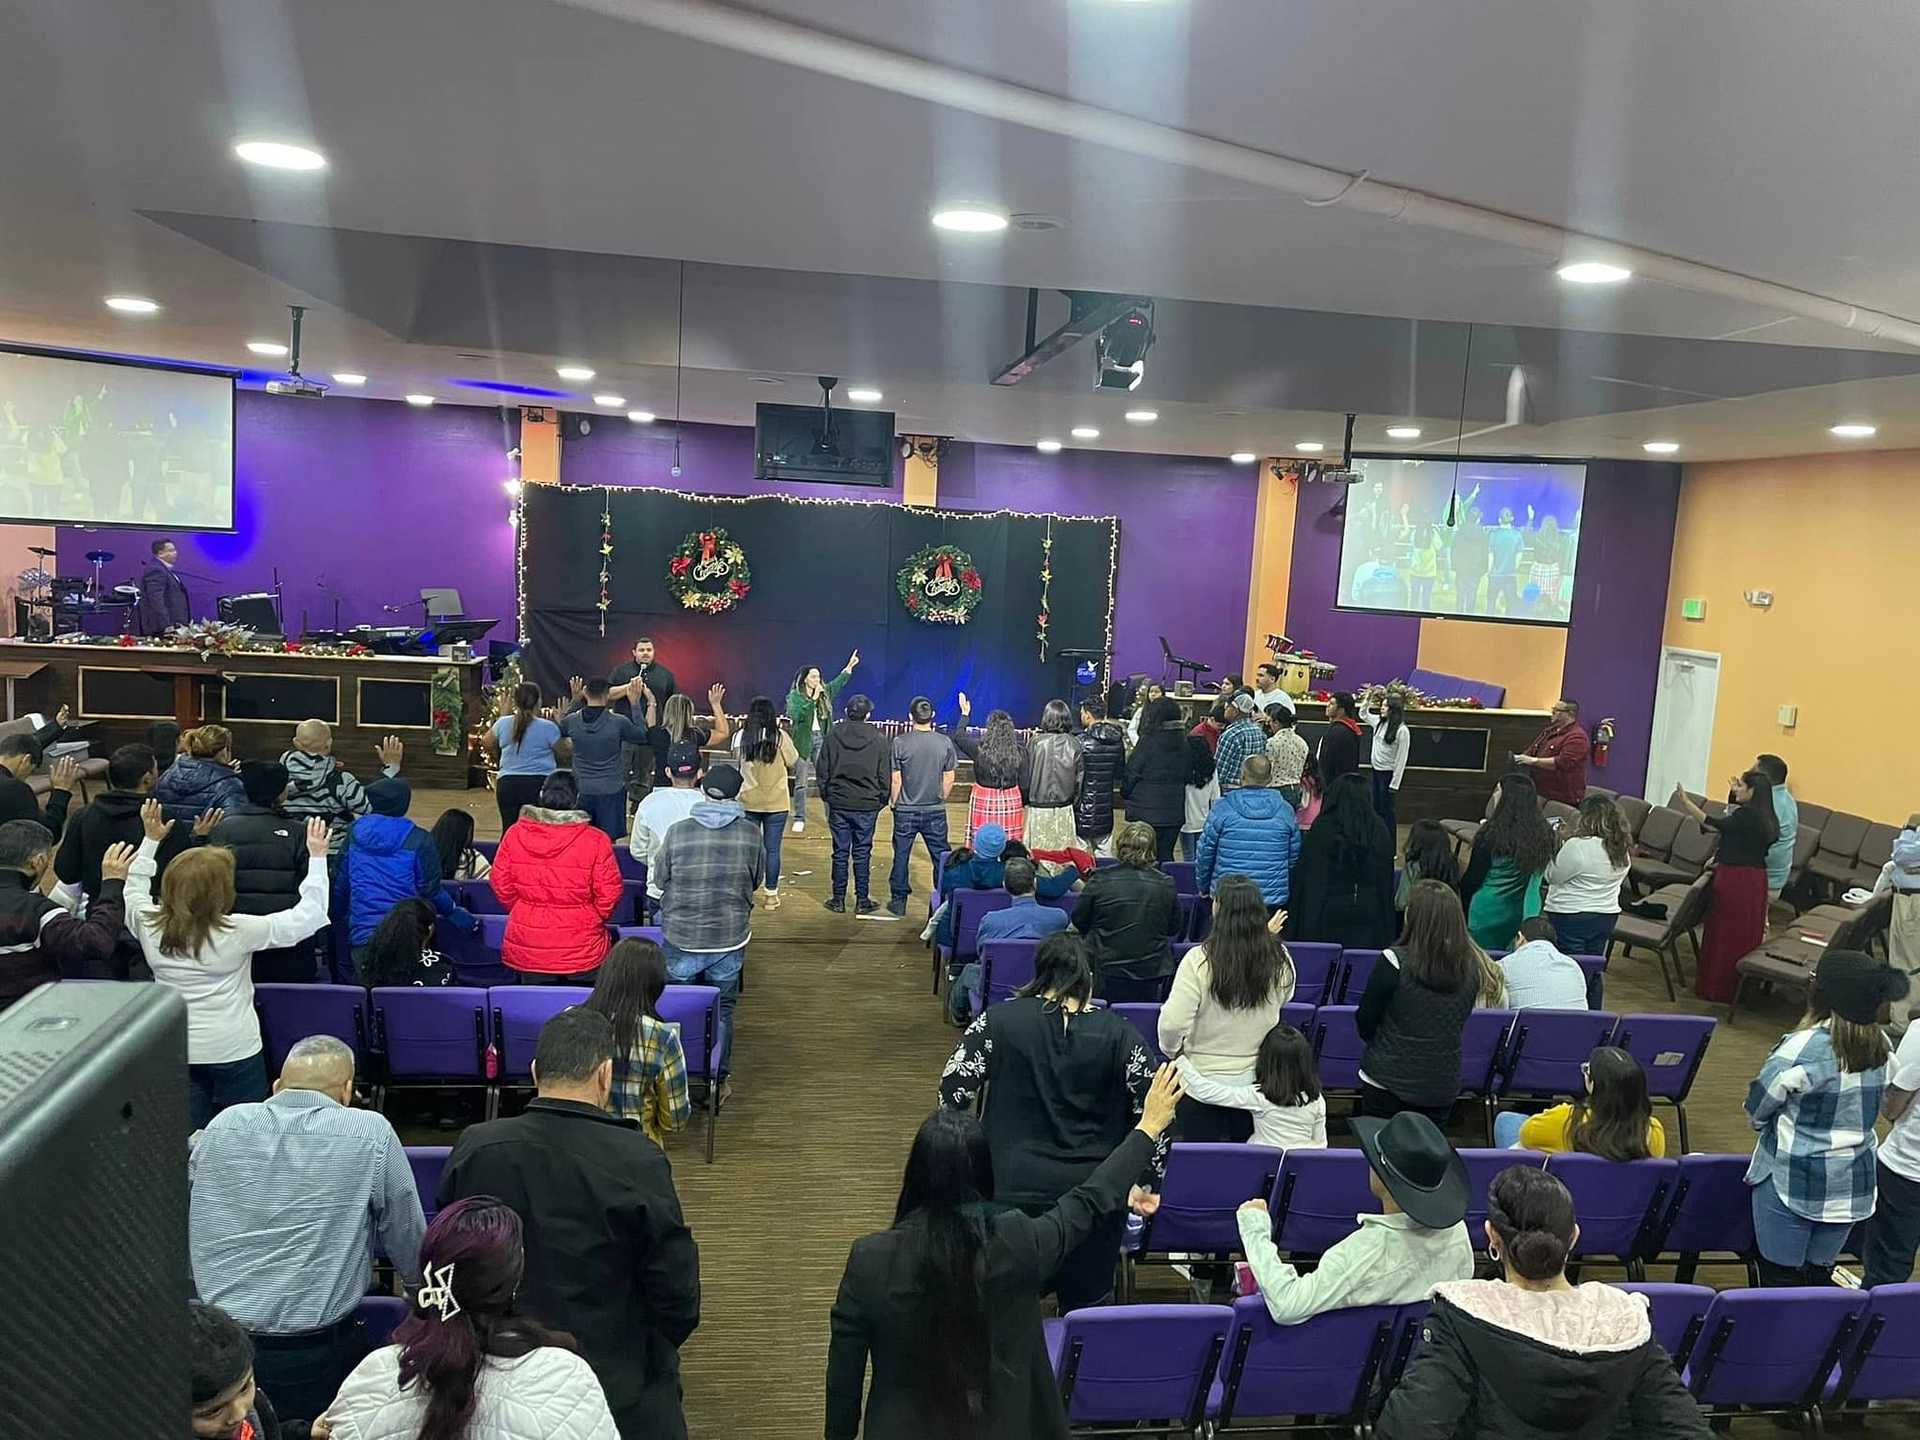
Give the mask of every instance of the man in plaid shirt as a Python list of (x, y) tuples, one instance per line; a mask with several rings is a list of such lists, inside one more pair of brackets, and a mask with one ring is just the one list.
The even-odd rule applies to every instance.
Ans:
[(1821, 958), (1814, 979), (1809, 1013), (1823, 1018), (1781, 1039), (1750, 1086), (1745, 1109), (1759, 1138), (1746, 1178), (1750, 1187), (1762, 1282), (1768, 1285), (1826, 1285), (1850, 1228), (1875, 1212), (1875, 1128), (1886, 1078), (1887, 1042), (1877, 1023), (1889, 1001), (1905, 991), (1905, 977), (1865, 953), (1831, 949)]
[(1216, 752), (1216, 775), (1222, 793), (1239, 787), (1245, 760), (1257, 753), (1264, 754), (1267, 734), (1254, 718), (1254, 699), (1250, 692), (1242, 691), (1233, 697), (1229, 707), (1236, 719), (1221, 735)]

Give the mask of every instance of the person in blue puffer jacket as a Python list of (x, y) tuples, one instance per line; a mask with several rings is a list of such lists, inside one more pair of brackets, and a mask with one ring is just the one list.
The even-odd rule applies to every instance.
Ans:
[(1245, 760), (1240, 787), (1223, 794), (1210, 813), (1198, 845), (1196, 881), (1201, 894), (1213, 894), (1221, 877), (1244, 874), (1256, 883), (1269, 910), (1288, 904), (1292, 869), (1300, 854), (1301, 838), (1294, 808), (1280, 791), (1269, 788), (1270, 768), (1265, 754), (1255, 754)]
[(161, 775), (151, 791), (152, 797), (162, 805), (165, 818), (190, 824), (210, 811), (236, 809), (248, 802), (243, 782), (233, 768), (233, 733), (222, 725), (205, 725), (188, 731), (181, 737), (186, 749)]
[(478, 927), (474, 916), (457, 904), (443, 884), (439, 852), (429, 833), (406, 818), (411, 799), (411, 788), (403, 779), (387, 778), (365, 788), (372, 813), (357, 818), (347, 832), (346, 842), (333, 867), (333, 914), (346, 916), (356, 976), (365, 976), (367, 951), (375, 929), (398, 902), (413, 898), (425, 899), (457, 926), (470, 931)]

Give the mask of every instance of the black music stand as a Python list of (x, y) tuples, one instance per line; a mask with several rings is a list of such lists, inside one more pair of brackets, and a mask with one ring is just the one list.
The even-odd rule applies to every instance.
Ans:
[(1174, 683), (1184, 680), (1197, 682), (1200, 675), (1211, 671), (1210, 665), (1175, 655), (1163, 634), (1159, 638), (1165, 664), (1162, 679), (1164, 684), (1168, 681), (1167, 670), (1175, 671), (1173, 679)]

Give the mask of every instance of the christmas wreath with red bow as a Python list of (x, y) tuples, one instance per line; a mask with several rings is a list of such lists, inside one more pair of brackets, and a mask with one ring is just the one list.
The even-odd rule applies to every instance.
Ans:
[(966, 624), (982, 598), (982, 579), (967, 552), (952, 545), (933, 545), (915, 552), (897, 573), (896, 589), (910, 615), (929, 624)]
[(689, 533), (669, 558), (667, 584), (682, 608), (706, 614), (718, 614), (733, 608), (751, 590), (752, 576), (743, 549), (721, 528)]

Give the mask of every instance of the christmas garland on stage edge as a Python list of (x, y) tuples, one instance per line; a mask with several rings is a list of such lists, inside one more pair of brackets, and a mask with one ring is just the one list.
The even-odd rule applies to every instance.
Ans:
[(667, 585), (682, 608), (706, 614), (720, 614), (732, 608), (750, 592), (752, 577), (742, 547), (732, 540), (724, 529), (690, 532), (672, 554), (668, 567)]
[(967, 551), (955, 546), (943, 544), (924, 547), (910, 557), (897, 574), (896, 589), (910, 615), (928, 624), (966, 624), (982, 598), (982, 579)]

